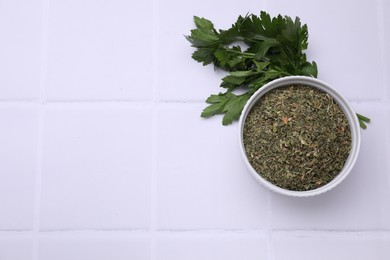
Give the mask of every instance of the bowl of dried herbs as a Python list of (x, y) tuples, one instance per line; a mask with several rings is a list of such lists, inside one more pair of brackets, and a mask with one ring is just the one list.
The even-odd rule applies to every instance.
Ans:
[(239, 121), (241, 151), (252, 176), (268, 188), (278, 193), (291, 196), (304, 197), (321, 194), (333, 188), (343, 181), (350, 172), (356, 161), (360, 146), (360, 131), (358, 118), (346, 99), (326, 83), (315, 78), (303, 76), (288, 76), (271, 81), (255, 92), (248, 101), (244, 108)]

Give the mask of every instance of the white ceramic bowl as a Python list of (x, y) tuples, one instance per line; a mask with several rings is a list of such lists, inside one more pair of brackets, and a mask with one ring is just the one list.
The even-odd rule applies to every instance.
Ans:
[[(274, 80), (268, 83), (255, 92), (248, 101), (244, 108), (240, 118), (239, 125), (240, 129), (239, 136), (241, 152), (251, 174), (256, 180), (272, 191), (285, 195), (299, 197), (307, 197), (321, 194), (332, 189), (345, 179), (352, 169), (357, 159), (360, 147), (361, 137), (359, 123), (356, 114), (346, 99), (326, 83), (314, 78), (302, 76), (290, 76)], [(273, 184), (260, 176), (252, 166), (249, 161), (246, 154), (243, 139), (243, 135), (244, 123), (250, 110), (263, 95), (273, 89), (294, 84), (297, 85), (305, 85), (317, 88), (331, 95), (338, 104), (344, 113), (349, 123), (351, 134), (352, 144), (350, 153), (344, 166), (340, 173), (329, 183), (316, 189), (305, 191), (294, 191), (281, 188)]]

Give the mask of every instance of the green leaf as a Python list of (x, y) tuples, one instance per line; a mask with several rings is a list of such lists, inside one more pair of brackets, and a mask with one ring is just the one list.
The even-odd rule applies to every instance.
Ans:
[(370, 123), (371, 119), (362, 115), (357, 113), (357, 115), (358, 119), (364, 122)]
[(245, 81), (245, 77), (235, 77), (231, 75), (229, 75), (222, 78), (222, 81), (225, 83), (229, 83), (235, 85), (240, 85)]
[(256, 60), (253, 60), (253, 62), (255, 65), (257, 69), (257, 71), (261, 72), (262, 71), (268, 66), (269, 66), (270, 62), (260, 62)]
[(214, 55), (214, 50), (210, 48), (199, 48), (192, 54), (192, 58), (197, 61), (203, 63), (203, 65), (207, 65), (213, 62), (215, 58)]
[(270, 30), (272, 26), (273, 27), (270, 15), (264, 11), (261, 11), (260, 15), (260, 19), (262, 22), (262, 24), (264, 28), (264, 30)]
[(365, 123), (363, 123), (365, 122), (360, 119), (359, 120), (359, 124), (362, 129), (366, 129), (367, 127)]
[(218, 37), (215, 32), (209, 30), (201, 29), (195, 29), (191, 31), (191, 39), (197, 40), (200, 43), (204, 43), (202, 44), (208, 43), (212, 43), (218, 41), (219, 38)]
[(223, 118), (222, 125), (227, 125), (231, 124), (234, 120), (238, 120), (245, 105), (250, 97), (250, 95), (246, 94), (242, 94), (244, 95), (236, 96), (234, 94), (234, 97), (230, 98), (228, 102), (225, 106), (226, 115)]
[(229, 74), (233, 77), (247, 77), (252, 76), (258, 74), (258, 73), (259, 72), (250, 70), (248, 71), (233, 71)]
[(250, 39), (252, 40), (259, 41), (263, 43), (267, 43), (266, 44), (275, 46), (279, 45), (279, 41), (273, 38), (268, 37), (264, 35), (255, 34), (257, 35), (253, 35)]
[(316, 78), (317, 78), (318, 74), (318, 72), (317, 65), (315, 61), (312, 62), (312, 67), (314, 68), (313, 71), (312, 76)]
[(316, 78), (317, 76), (317, 67), (315, 62), (312, 63), (314, 64), (306, 63), (308, 64), (304, 66), (302, 70), (302, 74), (304, 75), (311, 76)]
[(234, 42), (238, 40), (240, 40), (240, 34), (238, 30), (237, 26), (233, 25), (232, 28), (231, 28), (227, 30), (219, 30), (219, 34), (220, 40), (222, 43), (230, 44), (228, 43)]
[(206, 100), (206, 103), (213, 104), (215, 103), (219, 103), (227, 99), (226, 98), (222, 93), (220, 93), (217, 95), (213, 94), (209, 96)]
[(231, 89), (237, 86), (239, 86), (245, 83), (248, 78), (256, 75), (260, 73), (259, 72), (250, 70), (251, 71), (233, 71), (228, 75), (223, 78), (222, 79), (221, 87), (227, 88)]
[(254, 59), (260, 61), (264, 58), (272, 47), (275, 47), (279, 45), (279, 43), (277, 40), (262, 36), (256, 35), (251, 38), (252, 40), (256, 40), (247, 51), (255, 54)]
[(201, 116), (201, 117), (208, 118), (210, 117), (218, 114), (222, 114), (225, 108), (227, 101), (222, 101), (224, 102), (216, 103), (212, 104), (207, 107), (202, 111)]
[(219, 38), (217, 31), (215, 30), (213, 25), (209, 20), (195, 16), (194, 17), (194, 21), (197, 28), (198, 29), (195, 29), (191, 30), (191, 34), (190, 36), (186, 36), (186, 39), (191, 43), (193, 47), (209, 47), (218, 44)]
[(228, 82), (223, 81), (220, 85), (220, 87), (227, 89), (231, 91), (240, 85), (233, 84)]
[(201, 116), (202, 117), (207, 118), (215, 115), (224, 113), (225, 111), (225, 107), (229, 100), (230, 95), (228, 94), (229, 92), (225, 93), (220, 93), (217, 95), (213, 95), (209, 96), (206, 100), (206, 103), (211, 104), (202, 111)]
[(254, 59), (259, 61), (263, 59), (266, 55), (269, 50), (272, 46), (270, 45), (268, 45), (264, 43), (263, 44), (259, 44), (257, 47), (257, 49), (255, 53)]
[(220, 93), (217, 95), (212, 95), (208, 98), (207, 98), (206, 102), (211, 104), (205, 108), (201, 113), (201, 117), (207, 118), (216, 115), (225, 113), (222, 123), (225, 125), (231, 124), (233, 121), (239, 119), (239, 118), (244, 107), (250, 97), (248, 93), (241, 95), (236, 95), (228, 91), (224, 93)]
[(216, 67), (229, 71), (239, 70), (246, 69), (246, 59), (248, 59), (248, 54), (241, 52), (241, 48), (238, 46), (234, 46), (230, 48), (219, 45), (214, 54), (216, 59), (216, 61), (214, 64)]
[(218, 48), (215, 52), (214, 54), (219, 63), (223, 66), (227, 66), (225, 65), (232, 59), (231, 55), (227, 50), (220, 48)]
[(197, 16), (194, 16), (194, 21), (197, 28), (203, 28), (211, 30), (215, 29), (214, 28), (214, 26), (212, 22), (204, 18), (201, 18)]
[(367, 127), (365, 123), (370, 123), (371, 119), (362, 115), (357, 113), (356, 115), (357, 115), (360, 126), (362, 129), (366, 129)]

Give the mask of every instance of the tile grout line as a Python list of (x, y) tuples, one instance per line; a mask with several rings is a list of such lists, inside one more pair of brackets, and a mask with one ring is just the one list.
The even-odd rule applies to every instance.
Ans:
[(274, 258), (273, 242), (273, 238), (272, 219), (272, 215), (271, 208), (272, 210), (271, 203), (271, 191), (267, 190), (266, 191), (266, 203), (267, 217), (266, 221), (267, 227), (266, 226), (267, 244), (267, 256), (268, 260), (273, 260)]
[[(203, 105), (205, 104), (203, 100), (159, 100), (157, 99), (149, 101), (147, 100), (115, 100), (117, 101), (109, 100), (47, 100), (43, 99), (38, 101), (34, 100), (0, 100), (0, 106), (19, 106), (24, 105), (28, 106), (39, 105), (43, 105), (43, 104), (47, 107), (63, 106), (70, 107), (79, 105), (94, 106), (92, 105), (101, 106), (106, 106), (110, 105), (115, 106), (147, 105), (152, 105), (153, 103), (157, 103), (161, 105)], [(362, 104), (389, 104), (389, 100), (377, 99), (348, 99), (349, 103)]]
[[(385, 108), (385, 115), (387, 115), (387, 118), (385, 119), (387, 122), (387, 124), (385, 126), (386, 131), (385, 142), (385, 148), (386, 158), (390, 158), (390, 132), (389, 134), (390, 128), (390, 101), (389, 99), (388, 104)], [(387, 174), (387, 183), (386, 187), (389, 191), (390, 189), (390, 174)], [(386, 165), (390, 170), (390, 164), (389, 160), (386, 160)], [(382, 206), (382, 216), (384, 215), (383, 212), (385, 206), (383, 204)], [(388, 98), (390, 98), (389, 96)], [(382, 222), (382, 219), (381, 220)]]
[(35, 191), (34, 213), (33, 220), (33, 260), (38, 260), (38, 251), (40, 223), (40, 212), (41, 198), (42, 178), (43, 152), (44, 118), (45, 116), (43, 107), (40, 107), (39, 110), (38, 134), (37, 157), (36, 168)]
[[(382, 228), (378, 229), (356, 229), (346, 230), (324, 229), (272, 229), (272, 236), (284, 234), (282, 235), (301, 236), (301, 235), (308, 236), (320, 236), (327, 235), (332, 236), (349, 237), (362, 236), (360, 237), (375, 236), (381, 234), (390, 237), (390, 229), (385, 229)], [(156, 236), (203, 236), (248, 236), (263, 234), (266, 236), (268, 230), (264, 229), (249, 228), (247, 229), (210, 229), (172, 230), (164, 229), (156, 230)], [(140, 235), (145, 236), (150, 234), (150, 229), (121, 229), (110, 230), (112, 229), (77, 229), (43, 230), (39, 230), (39, 235), (53, 235), (57, 236), (62, 235), (91, 235), (98, 234), (123, 235), (136, 236)], [(27, 235), (31, 234), (31, 230), (0, 230), (0, 235)]]
[(33, 223), (33, 253), (32, 260), (38, 260), (39, 242), (40, 219), (41, 197), (42, 180), (43, 162), (43, 147), (44, 131), (45, 111), (44, 107), (45, 95), (46, 84), (47, 68), (48, 58), (47, 54), (48, 42), (49, 20), (49, 12), (50, 0), (43, 0), (42, 3), (41, 36), (41, 53), (40, 76), (39, 98), (38, 119), (37, 156), (36, 167), (35, 188), (35, 192)]
[(151, 135), (152, 145), (152, 149), (151, 154), (152, 152), (151, 161), (152, 167), (150, 179), (150, 236), (151, 234), (150, 242), (151, 260), (156, 259), (155, 255), (156, 233), (156, 218), (157, 218), (156, 214), (157, 210), (156, 211), (157, 201), (157, 144), (157, 129), (158, 105), (155, 101), (152, 106), (152, 131)]
[(151, 135), (152, 143), (152, 160), (151, 158), (152, 169), (150, 179), (150, 197), (150, 260), (154, 260), (157, 259), (156, 245), (157, 229), (156, 224), (157, 226), (157, 174), (158, 170), (157, 166), (158, 154), (157, 148), (158, 132), (157, 128), (158, 126), (158, 108), (159, 106), (157, 90), (157, 82), (156, 78), (158, 66), (157, 65), (158, 58), (157, 57), (158, 53), (159, 41), (158, 32), (159, 34), (159, 0), (152, 0), (152, 19), (153, 45), (152, 70), (152, 137)]
[(81, 105), (100, 105), (104, 106), (109, 105), (149, 105), (154, 103), (165, 104), (177, 104), (181, 105), (204, 104), (204, 100), (144, 100), (43, 100), (38, 102), (32, 99), (33, 100), (0, 100), (0, 106), (17, 105), (29, 105), (44, 104), (47, 106), (55, 106), (62, 105), (66, 106)]
[[(386, 61), (386, 55), (388, 51), (385, 47), (386, 46), (385, 23), (384, 0), (377, 0), (376, 3), (377, 12), (378, 34), (379, 40), (378, 38), (382, 67), (381, 65), (382, 71), (382, 82), (384, 90), (384, 98), (381, 99), (387, 104), (386, 109), (387, 113), (390, 112), (389, 108), (390, 100), (390, 93), (387, 86), (390, 82), (388, 82), (388, 75), (385, 74), (388, 70), (388, 66), (387, 68), (388, 61)], [(386, 133), (386, 150), (385, 150), (387, 157), (385, 158), (389, 158), (390, 154), (390, 149), (389, 145), (390, 145), (389, 123), (385, 126), (387, 130)], [(390, 188), (390, 177), (388, 174), (387, 183), (387, 188)], [(387, 166), (390, 166), (390, 162), (387, 162)], [(390, 119), (390, 114), (387, 114), (388, 118)]]
[(295, 237), (304, 237), (308, 238), (313, 237), (327, 237), (332, 238), (330, 237), (345, 238), (355, 238), (362, 239), (381, 236), (390, 238), (390, 231), (384, 230), (374, 230), (358, 231), (354, 230), (348, 231), (324, 230), (277, 230), (274, 235), (281, 237), (281, 236), (286, 237), (286, 236)]

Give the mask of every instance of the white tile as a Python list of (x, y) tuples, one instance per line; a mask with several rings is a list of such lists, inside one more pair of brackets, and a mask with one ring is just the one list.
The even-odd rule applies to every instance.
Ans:
[(361, 237), (343, 238), (336, 235), (333, 237), (316, 237), (300, 236), (296, 237), (286, 236), (276, 238), (274, 244), (274, 250), (275, 260), (289, 259), (294, 260), (310, 260), (315, 259), (319, 260), (338, 259), (347, 259), (364, 260), (368, 259), (387, 260), (390, 254), (390, 238), (381, 238), (381, 236)]
[(151, 128), (150, 109), (133, 107), (129, 108), (89, 108), (81, 109), (73, 107), (68, 109), (54, 108), (47, 111), (45, 127), (43, 178), (42, 198), (41, 229), (111, 229), (148, 228), (150, 213), (150, 185), (151, 161)]
[(267, 1), (267, 10), (273, 15), (281, 14), (293, 17), (298, 16), (301, 18), (301, 22), (307, 24), (309, 29), (309, 44), (308, 59), (316, 61), (318, 66), (318, 78), (327, 82), (333, 86), (349, 99), (378, 99), (382, 97), (384, 93), (382, 71), (380, 67), (383, 66), (381, 56), (380, 49), (376, 3), (369, 0), (356, 1), (352, 0), (337, 1), (339, 0), (321, 1), (300, 0), (296, 1), (278, 0)]
[(40, 68), (41, 40), (41, 26), (42, 2), (38, 0), (33, 1), (13, 0), (0, 1), (0, 34), (2, 39), (0, 42), (0, 99), (37, 99), (39, 92)]
[(0, 230), (14, 230), (32, 229), (33, 217), (34, 196), (35, 192), (34, 188), (37, 164), (38, 118), (38, 112), (32, 107), (24, 108), (11, 107), (7, 108), (2, 107), (0, 110), (0, 119), (1, 123), (0, 134), (0, 210)]
[[(386, 148), (386, 159), (383, 159), (385, 160), (388, 166), (389, 164), (388, 169), (390, 169), (390, 160), (387, 158), (390, 158), (390, 102), (389, 104), (388, 102), (386, 111), (387, 117), (387, 132), (386, 136), (383, 137), (382, 145), (387, 147)], [(386, 203), (383, 208), (382, 211), (382, 215), (381, 222), (384, 224), (381, 226), (385, 229), (390, 229), (390, 203)], [(390, 194), (390, 170), (387, 170), (384, 174), (387, 178), (387, 185), (386, 190), (389, 192), (386, 194)], [(390, 195), (388, 195), (387, 195), (387, 199), (390, 196)]]
[(242, 234), (234, 235), (227, 235), (223, 234), (213, 235), (194, 235), (192, 236), (187, 234), (186, 236), (170, 236), (158, 238), (156, 244), (157, 244), (156, 249), (157, 260), (180, 260), (184, 259), (189, 260), (196, 260), (200, 259), (207, 260), (213, 260), (217, 259), (232, 260), (243, 259), (248, 260), (263, 259), (267, 259), (267, 243), (265, 238), (260, 235), (246, 235)]
[(151, 77), (152, 69), (152, 1), (139, 1), (135, 2), (122, 0), (106, 1), (96, 1), (92, 0), (82, 1), (73, 0), (67, 1), (52, 0), (50, 4), (50, 26), (49, 30), (47, 98), (57, 100), (67, 100), (71, 99), (82, 100), (128, 100), (151, 99), (152, 87)]
[(266, 226), (266, 193), (263, 187), (254, 181), (245, 166), (239, 150), (238, 131), (238, 123), (224, 127), (221, 123), (221, 118), (201, 119), (199, 115), (203, 105), (178, 104), (160, 106), (158, 128), (158, 162), (157, 219), (157, 226), (161, 229), (207, 229), (220, 228), (229, 229), (252, 228), (260, 228)]
[(66, 260), (70, 259), (75, 260), (84, 260), (88, 259), (101, 260), (113, 259), (118, 260), (126, 260), (130, 259), (145, 260), (150, 259), (150, 247), (148, 239), (141, 237), (129, 237), (117, 235), (95, 235), (84, 236), (86, 235), (63, 236), (59, 237), (51, 236), (47, 236), (39, 241), (38, 260)]
[(194, 29), (193, 16), (198, 16), (206, 18), (212, 21), (217, 29), (227, 29), (236, 21), (239, 15), (245, 15), (248, 13), (259, 13), (263, 6), (261, 1), (250, 0), (236, 1), (230, 1), (216, 0), (212, 1), (202, 0), (181, 1), (175, 0), (163, 0), (159, 2), (159, 43), (157, 67), (158, 69), (157, 74), (158, 82), (157, 91), (159, 99), (168, 100), (204, 100), (212, 93), (217, 93), (223, 90), (219, 87), (223, 73), (215, 71), (212, 65), (205, 67), (191, 58), (191, 54), (195, 50), (183, 36), (190, 34), (190, 30)]
[(371, 118), (372, 122), (366, 130), (362, 130), (362, 142), (359, 156), (356, 164), (350, 174), (339, 186), (324, 194), (315, 197), (305, 198), (292, 198), (276, 195), (272, 195), (271, 205), (272, 211), (272, 221), (271, 225), (275, 228), (290, 229), (329, 229), (352, 230), (381, 229), (389, 226), (390, 218), (390, 211), (388, 203), (388, 199), (390, 196), (390, 190), (388, 184), (388, 177), (389, 167), (386, 147), (384, 144), (386, 136), (389, 131), (388, 127), (388, 123), (384, 118), (388, 117), (386, 109), (380, 106), (369, 105), (354, 105), (356, 111)]
[(24, 237), (19, 235), (10, 235), (6, 234), (6, 235), (2, 234), (0, 237), (0, 259), (9, 260), (7, 259), (18, 260), (33, 260), (33, 243), (31, 238)]
[(390, 44), (390, 18), (388, 14), (390, 11), (390, 1), (384, 0), (382, 0), (382, 11), (381, 15), (382, 15), (384, 19), (383, 21), (384, 39), (383, 46), (385, 66), (384, 68), (385, 78), (385, 87), (387, 91), (387, 97), (389, 101), (390, 99), (390, 51), (388, 47)]

